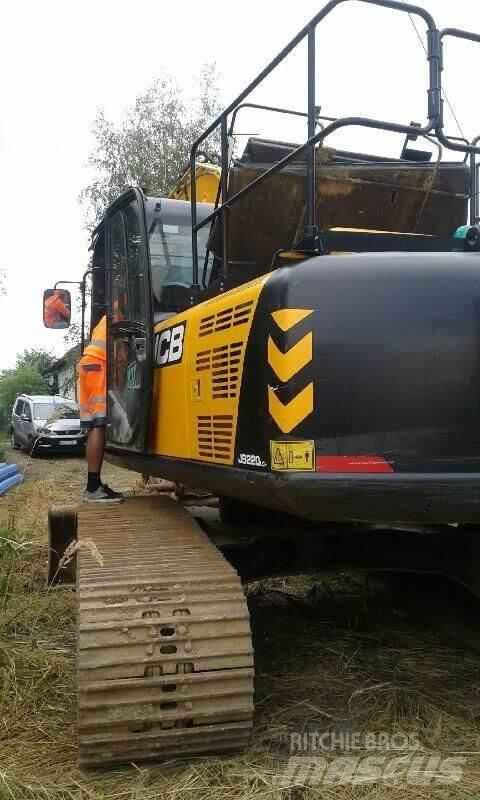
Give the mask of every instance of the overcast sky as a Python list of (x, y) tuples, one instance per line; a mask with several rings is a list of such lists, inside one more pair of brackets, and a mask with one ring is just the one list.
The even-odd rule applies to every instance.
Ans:
[[(222, 75), (222, 96), (227, 104), (324, 4), (321, 0), (297, 0), (288, 4), (270, 0), (246, 0), (233, 6), (222, 0), (211, 0), (207, 3), (109, 0), (83, 0), (82, 4), (55, 0), (8, 0), (2, 6), (0, 115), (0, 166), (3, 190), (0, 202), (2, 229), (0, 268), (7, 269), (7, 298), (0, 298), (0, 369), (12, 365), (18, 352), (27, 347), (46, 347), (61, 355), (63, 334), (42, 328), (41, 293), (59, 279), (77, 280), (88, 264), (87, 240), (78, 194), (91, 177), (84, 166), (93, 143), (89, 129), (98, 107), (104, 105), (108, 116), (116, 119), (165, 67), (188, 89), (205, 58), (214, 58)], [(318, 31), (317, 101), (326, 115), (360, 114), (407, 123), (426, 120), (426, 91), (427, 71), (424, 54), (407, 15), (351, 1), (336, 9)], [(444, 83), (463, 129), (469, 139), (480, 132), (479, 90), (480, 46), (448, 40), (446, 45)], [(299, 52), (255, 97), (265, 102), (301, 109), (305, 101), (304, 52)], [(453, 26), (480, 31), (480, 0), (423, 0), (440, 27)], [(330, 143), (397, 156), (402, 146), (401, 136), (360, 132), (357, 128), (331, 138)], [(304, 132), (293, 126), (246, 113), (238, 122), (238, 131), (301, 141)], [(448, 133), (459, 134), (454, 121), (448, 119)]]

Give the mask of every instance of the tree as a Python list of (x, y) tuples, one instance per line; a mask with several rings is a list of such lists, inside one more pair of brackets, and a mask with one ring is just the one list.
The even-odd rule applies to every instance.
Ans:
[(10, 413), (16, 398), (22, 393), (31, 394), (49, 394), (49, 388), (45, 379), (34, 364), (25, 363), (22, 366), (11, 369), (3, 370), (0, 374), (0, 404), (7, 418)]
[(30, 348), (17, 355), (15, 366), (0, 372), (0, 405), (1, 417), (8, 422), (15, 399), (22, 393), (31, 394), (50, 394), (50, 388), (47, 383), (44, 374), (56, 360), (48, 351), (42, 348)]
[[(143, 187), (148, 195), (163, 197), (167, 195), (188, 163), (192, 143), (219, 113), (218, 75), (214, 63), (206, 63), (201, 71), (193, 99), (187, 98), (172, 75), (166, 73), (155, 79), (145, 93), (138, 96), (132, 107), (126, 109), (118, 125), (106, 117), (104, 109), (100, 108), (93, 124), (94, 147), (87, 162), (96, 177), (80, 194), (80, 202), (87, 206), (87, 226), (91, 229), (101, 217), (106, 207), (128, 187), (134, 185)], [(219, 150), (219, 133), (203, 144), (203, 150)]]
[(47, 350), (43, 348), (36, 349), (34, 348), (30, 348), (17, 355), (16, 362), (16, 369), (20, 369), (29, 365), (37, 368), (37, 369), (42, 375), (50, 369), (57, 359)]

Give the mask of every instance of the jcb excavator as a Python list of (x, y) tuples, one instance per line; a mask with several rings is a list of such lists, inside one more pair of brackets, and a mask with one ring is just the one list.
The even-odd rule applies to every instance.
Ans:
[[(480, 42), (480, 36), (455, 29), (439, 30), (430, 14), (417, 6), (391, 0), (359, 0), (399, 13), (409, 13), (425, 22), (430, 84), (425, 124), (404, 124), (355, 117), (321, 121), (315, 102), (315, 35), (318, 24), (343, 0), (331, 0), (193, 144), (189, 177), (176, 190), (189, 200), (148, 198), (138, 187), (129, 189), (107, 209), (93, 236), (91, 325), (108, 313), (108, 458), (122, 467), (208, 491), (219, 498), (220, 518), (203, 520), (169, 497), (133, 496), (115, 507), (52, 509), (50, 524), (57, 560), (67, 543), (77, 537), (79, 763), (83, 766), (241, 749), (248, 741), (253, 714), (253, 650), (241, 580), (322, 569), (405, 570), (445, 573), (480, 594), (480, 237), (478, 207), (478, 141), (461, 141), (444, 133), (442, 97), (442, 42), (447, 36)], [(235, 123), (248, 95), (305, 39), (308, 50), (306, 112), (265, 106), (271, 114), (304, 116), (308, 139), (301, 145), (250, 138), (242, 157), (231, 159)], [(400, 159), (327, 149), (326, 137), (345, 126), (361, 126), (407, 137)], [(220, 128), (222, 154), (215, 185), (198, 193), (198, 150), (216, 128)], [(465, 155), (464, 162), (444, 160), (446, 149)], [(422, 151), (413, 145), (428, 140)]]
[[(219, 156), (215, 154), (202, 153), (197, 155), (197, 159), (201, 156), (202, 160), (197, 160), (195, 164), (195, 173), (196, 201), (200, 203), (218, 203), (220, 196), (221, 169)], [(191, 172), (188, 165), (185, 170), (179, 177), (175, 185), (168, 195), (170, 199), (184, 200), (191, 201)]]

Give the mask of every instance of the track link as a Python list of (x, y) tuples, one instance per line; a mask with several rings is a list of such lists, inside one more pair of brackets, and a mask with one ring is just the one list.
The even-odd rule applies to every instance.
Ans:
[[(166, 497), (131, 497), (119, 505), (83, 504), (78, 511), (77, 621), (78, 627), (78, 715), (79, 765), (84, 768), (114, 763), (165, 758), (185, 754), (240, 751), (247, 743), (251, 729), (253, 710), (253, 653), (247, 605), (239, 578), (232, 567), (185, 509)], [(87, 545), (91, 539), (103, 560), (103, 565)]]

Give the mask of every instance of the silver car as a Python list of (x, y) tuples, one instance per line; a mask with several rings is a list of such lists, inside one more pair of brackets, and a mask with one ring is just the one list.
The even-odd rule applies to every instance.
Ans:
[(86, 434), (81, 431), (79, 409), (78, 405), (73, 401), (57, 395), (53, 396), (30, 396), (22, 394), (18, 397), (13, 407), (11, 425), (11, 442), (13, 447), (17, 448), (21, 447), (35, 455), (50, 451), (74, 451), (83, 452), (86, 444)]

